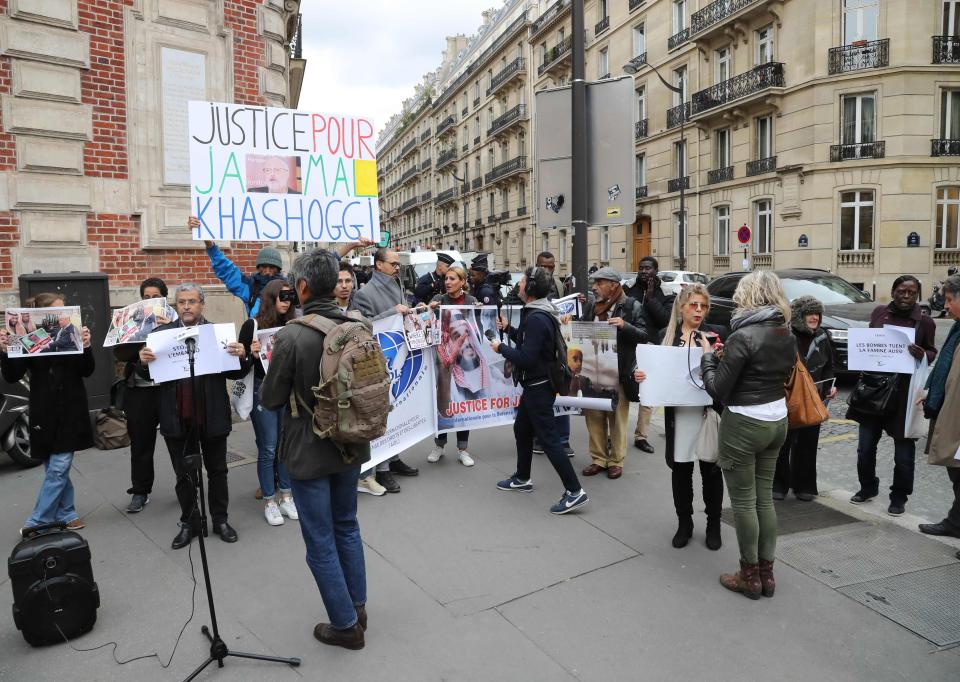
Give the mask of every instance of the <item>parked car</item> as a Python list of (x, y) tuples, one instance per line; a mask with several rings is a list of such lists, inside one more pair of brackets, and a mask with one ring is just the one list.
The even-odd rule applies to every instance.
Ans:
[(697, 283), (708, 284), (710, 280), (708, 276), (702, 273), (687, 271), (677, 271), (668, 270), (658, 272), (662, 283), (661, 289), (666, 296), (675, 295), (685, 286), (692, 283)]
[[(813, 295), (824, 304), (823, 327), (829, 334), (836, 353), (836, 372), (847, 372), (847, 330), (851, 327), (868, 327), (871, 313), (876, 306), (871, 297), (842, 278), (825, 270), (797, 268), (776, 271), (782, 282), (786, 295), (790, 301), (804, 295)], [(729, 327), (730, 320), (734, 307), (732, 296), (739, 281), (748, 272), (735, 272), (718, 276), (707, 285), (711, 296), (711, 308), (707, 321), (712, 324), (717, 324)]]

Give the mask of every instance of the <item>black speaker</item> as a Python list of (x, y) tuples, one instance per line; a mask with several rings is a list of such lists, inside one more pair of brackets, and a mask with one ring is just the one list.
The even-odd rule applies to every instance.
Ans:
[(13, 617), (16, 626), (33, 647), (63, 642), (64, 638), (71, 639), (90, 631), (94, 626), (100, 602), (98, 588), (93, 578), (89, 545), (78, 533), (65, 530), (62, 524), (51, 524), (37, 528), (33, 534), (16, 545), (8, 561), (8, 571), (13, 591)]

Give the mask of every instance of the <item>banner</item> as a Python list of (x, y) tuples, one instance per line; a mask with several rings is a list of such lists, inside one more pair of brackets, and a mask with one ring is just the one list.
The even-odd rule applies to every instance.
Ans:
[(713, 404), (713, 400), (703, 387), (700, 370), (701, 359), (704, 352), (700, 348), (663, 346), (647, 344), (640, 344), (636, 348), (637, 367), (646, 374), (646, 380), (640, 383), (639, 394), (641, 405), (653, 407), (666, 406), (704, 406)]
[(112, 315), (110, 327), (106, 335), (103, 346), (108, 347), (120, 344), (145, 342), (148, 335), (158, 327), (178, 319), (176, 311), (162, 298), (155, 298), (138, 301), (125, 307), (114, 310)]
[(7, 308), (4, 317), (4, 327), (8, 333), (8, 358), (20, 358), (41, 355), (45, 356), (79, 354), (83, 352), (81, 337), (82, 322), (80, 306), (65, 306), (63, 307), (28, 308)]
[(916, 360), (909, 354), (907, 348), (913, 342), (911, 336), (914, 330), (888, 326), (882, 329), (850, 327), (848, 331), (848, 369), (852, 371), (870, 371), (892, 373), (913, 374), (917, 368)]
[(217, 240), (273, 242), (308, 241), (351, 242), (363, 237), (379, 242), (380, 229), (376, 171), (374, 125), (369, 118), (340, 116), (261, 106), (194, 101), (189, 103), (191, 211), (202, 223), (193, 236), (195, 240)]
[[(437, 433), (464, 430), (471, 430), (513, 423), (522, 388), (513, 382), (513, 367), (499, 354), (493, 352), (488, 340), (499, 336), (496, 326), (497, 306), (440, 306), (441, 341), (437, 346)], [(519, 307), (502, 306), (503, 316), (509, 318), (519, 318)], [(509, 342), (504, 334), (504, 343)]]
[(567, 345), (567, 363), (573, 375), (568, 397), (577, 397), (603, 399), (617, 401), (619, 393), (619, 373), (616, 343), (616, 327), (605, 322), (588, 322), (574, 321), (569, 324), (561, 326), (561, 332)]
[(384, 436), (371, 442), (371, 460), (365, 467), (371, 468), (434, 434), (436, 413), (433, 409), (424, 409), (424, 406), (435, 404), (436, 384), (434, 351), (430, 349), (409, 350), (405, 340), (404, 323), (400, 314), (374, 321), (373, 330), (387, 360), (392, 380), (391, 391), (391, 403), (393, 408), (388, 418), (387, 430)]
[(276, 333), (283, 327), (275, 327), (273, 328), (258, 330), (256, 333), (256, 339), (260, 342), (261, 346), (258, 356), (264, 372), (267, 373)]
[[(151, 379), (156, 383), (161, 383), (188, 378), (190, 376), (187, 347), (185, 341), (188, 331), (196, 330), (196, 339), (194, 361), (194, 376), (221, 373), (229, 362), (224, 358), (226, 354), (217, 336), (217, 332), (212, 324), (203, 324), (192, 328), (178, 327), (149, 334), (146, 340), (146, 347), (152, 350), (157, 358), (148, 365)], [(238, 362), (239, 358), (227, 356)]]

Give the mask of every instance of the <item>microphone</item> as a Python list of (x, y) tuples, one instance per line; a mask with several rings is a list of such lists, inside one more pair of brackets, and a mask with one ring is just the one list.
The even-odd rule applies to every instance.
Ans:
[(196, 346), (196, 340), (197, 334), (187, 336), (184, 340), (187, 349), (188, 355), (188, 360), (190, 364), (193, 364), (195, 356)]

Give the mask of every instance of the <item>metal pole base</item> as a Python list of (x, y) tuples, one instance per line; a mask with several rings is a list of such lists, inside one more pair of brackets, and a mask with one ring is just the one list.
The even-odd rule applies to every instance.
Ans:
[(199, 666), (191, 675), (186, 678), (184, 682), (189, 682), (198, 676), (207, 666), (216, 661), (219, 668), (223, 668), (225, 657), (236, 657), (287, 664), (293, 667), (298, 667), (301, 663), (301, 658), (286, 658), (257, 654), (233, 651), (229, 650), (221, 638), (213, 636), (208, 627), (204, 625), (201, 629), (202, 634), (210, 641), (210, 657)]

